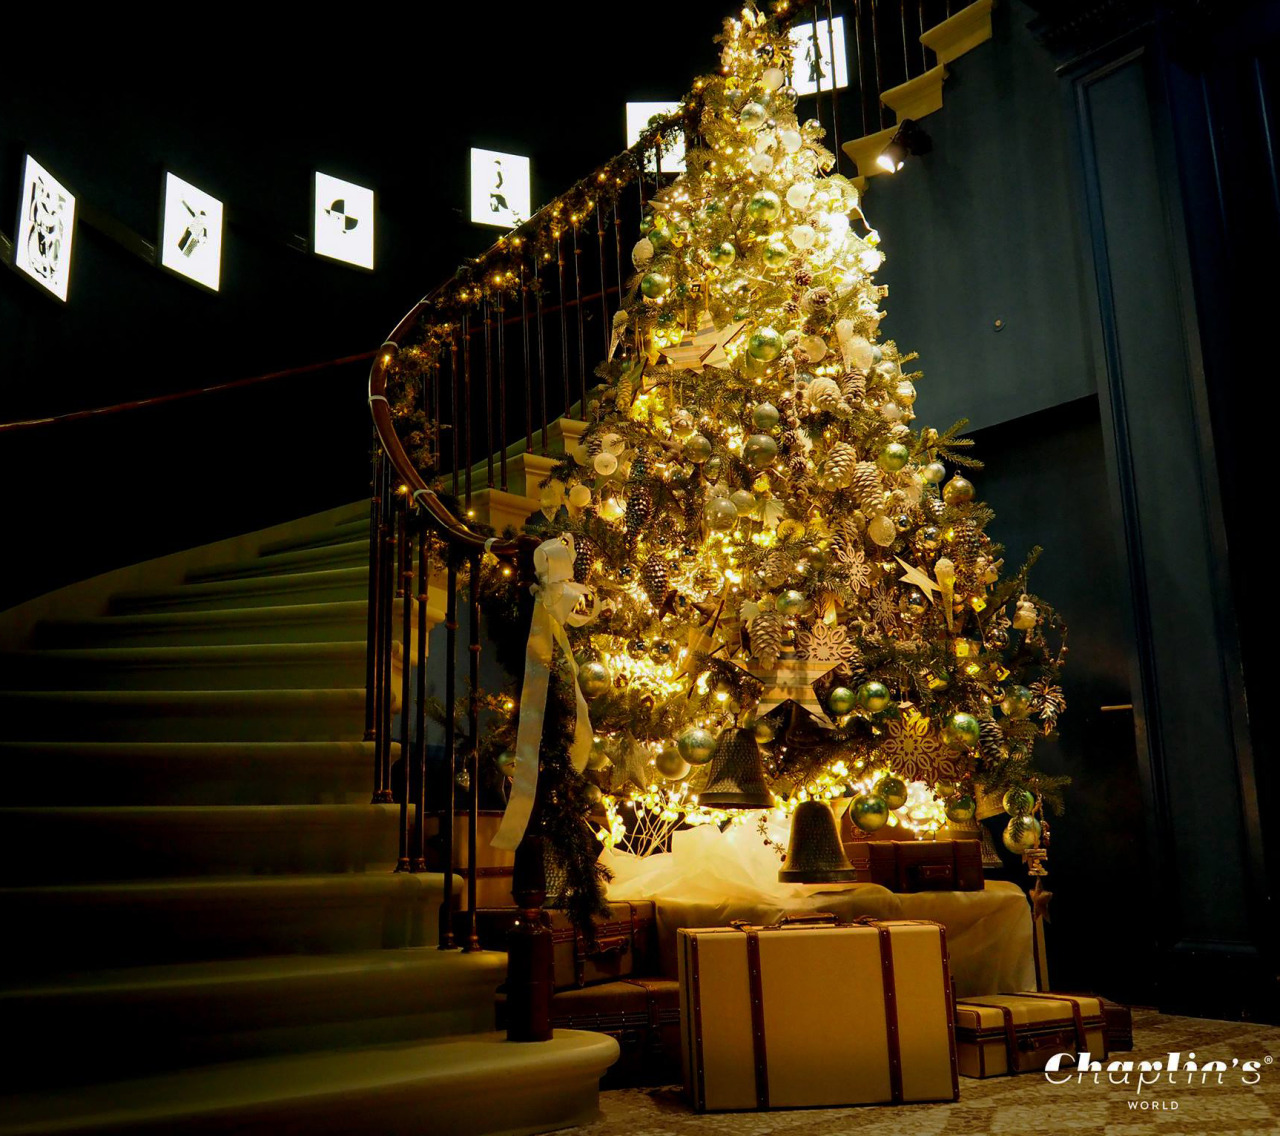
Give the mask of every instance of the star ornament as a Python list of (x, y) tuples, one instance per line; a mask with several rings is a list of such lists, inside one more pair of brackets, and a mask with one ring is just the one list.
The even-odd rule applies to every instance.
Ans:
[(700, 313), (696, 331), (691, 335), (686, 334), (677, 346), (662, 349), (671, 366), (678, 369), (699, 370), (705, 367), (727, 368), (729, 361), (724, 348), (742, 332), (746, 321), (734, 321), (719, 329), (705, 311)]
[(929, 576), (918, 568), (905, 562), (899, 557), (894, 558), (902, 568), (904, 573), (899, 582), (907, 583), (921, 590), (932, 604), (935, 593), (940, 590), (939, 585)]
[(821, 726), (834, 729), (835, 725), (827, 715), (813, 686), (839, 665), (839, 661), (786, 659), (768, 666), (757, 660), (753, 660), (751, 666), (744, 669), (764, 685), (764, 691), (756, 710), (756, 718), (761, 718), (787, 701), (795, 702), (813, 717)]

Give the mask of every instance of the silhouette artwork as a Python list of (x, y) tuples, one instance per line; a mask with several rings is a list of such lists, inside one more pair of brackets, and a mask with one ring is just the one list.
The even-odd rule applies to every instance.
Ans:
[(38, 176), (33, 185), (28, 217), (27, 246), (27, 258), (32, 274), (45, 281), (53, 281), (62, 268), (67, 198), (58, 187), (49, 185), (43, 176)]

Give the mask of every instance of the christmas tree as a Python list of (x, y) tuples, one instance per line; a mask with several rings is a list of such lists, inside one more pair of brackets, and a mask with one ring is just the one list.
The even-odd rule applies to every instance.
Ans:
[(564, 460), (544, 494), (551, 531), (572, 538), (574, 579), (589, 592), (589, 609), (568, 633), (595, 740), (586, 776), (604, 795), (616, 839), (646, 833), (645, 849), (675, 823), (726, 820), (721, 804), (747, 800), (717, 791), (726, 760), (759, 745), (771, 796), (784, 803), (850, 796), (853, 821), (870, 833), (888, 822), (927, 832), (973, 819), (981, 797), (1004, 799), (1009, 850), (1026, 853), (1042, 840), (1041, 807), (1058, 805), (1060, 780), (1036, 772), (1031, 755), (1038, 736), (1051, 733), (1064, 704), (1056, 678), (1065, 653), (1062, 627), (1048, 605), (1027, 593), (1027, 568), (1006, 575), (1000, 549), (985, 532), (992, 515), (962, 471), (976, 467), (959, 424), (944, 432), (914, 428), (917, 374), (896, 344), (879, 336), (886, 290), (873, 282), (884, 256), (861, 211), (859, 190), (836, 171), (817, 122), (798, 123), (788, 36), (765, 17), (750, 10), (724, 24), (720, 74), (698, 82), (683, 174), (649, 200), (632, 258), (636, 268), (581, 444)]

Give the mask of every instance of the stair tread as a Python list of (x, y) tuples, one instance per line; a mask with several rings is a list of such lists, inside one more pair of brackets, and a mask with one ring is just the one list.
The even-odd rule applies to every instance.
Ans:
[[(335, 641), (267, 643), (158, 645), (66, 648), (41, 648), (0, 652), (0, 660), (45, 659), (70, 662), (87, 661), (133, 665), (151, 660), (170, 663), (217, 661), (231, 662), (243, 657), (262, 657), (286, 659), (325, 656), (343, 658), (352, 655), (364, 656), (367, 649), (364, 640), (339, 640)], [(397, 641), (392, 644), (394, 650), (400, 652), (401, 644)]]
[(187, 581), (177, 585), (160, 589), (138, 589), (115, 593), (112, 598), (113, 602), (173, 596), (198, 596), (204, 594), (221, 594), (225, 592), (268, 590), (325, 583), (340, 583), (367, 580), (369, 568), (365, 565), (281, 573), (271, 576), (239, 577), (222, 580)]
[(288, 552), (265, 554), (251, 560), (226, 561), (193, 570), (187, 574), (187, 581), (194, 583), (249, 578), (258, 578), (290, 573), (300, 566), (312, 564), (322, 564), (349, 559), (360, 559), (367, 566), (370, 541), (366, 539), (348, 540), (334, 544)]
[(25, 700), (49, 703), (89, 703), (100, 706), (117, 705), (126, 706), (168, 703), (196, 704), (196, 708), (230, 702), (243, 702), (267, 704), (274, 702), (287, 702), (302, 705), (315, 702), (357, 702), (363, 707), (366, 695), (364, 688), (336, 687), (332, 688), (267, 688), (192, 690), (188, 689), (124, 690), (14, 690), (0, 691), (0, 700)]
[[(318, 1107), (326, 1100), (349, 1106), (349, 1098), (414, 1088), (426, 1109), (428, 1093), (439, 1092), (454, 1100), (478, 1092), (490, 1097), (499, 1085), (506, 1094), (515, 1086), (553, 1083), (558, 1075), (582, 1076), (607, 1067), (618, 1056), (617, 1042), (603, 1034), (558, 1029), (551, 1041), (537, 1044), (509, 1042), (497, 1032), (233, 1062), (126, 1082), (92, 1086), (63, 1093), (5, 1099), (0, 1133), (56, 1132), (135, 1125), (179, 1124), (261, 1110), (306, 1100)], [(267, 1117), (254, 1115), (261, 1124)]]
[(187, 611), (142, 612), (97, 616), (82, 620), (62, 621), (49, 621), (45, 626), (66, 626), (85, 625), (105, 627), (183, 625), (188, 624), (292, 621), (305, 621), (328, 616), (334, 617), (366, 611), (367, 600), (336, 600), (317, 603)]
[(268, 898), (273, 893), (283, 896), (322, 899), (327, 896), (443, 892), (443, 875), (434, 872), (395, 873), (388, 864), (385, 869), (356, 873), (334, 873), (269, 876), (220, 876), (62, 884), (45, 884), (26, 887), (0, 887), (0, 898), (10, 901), (20, 897), (27, 899), (60, 899), (75, 898), (79, 900), (178, 902), (237, 895)]

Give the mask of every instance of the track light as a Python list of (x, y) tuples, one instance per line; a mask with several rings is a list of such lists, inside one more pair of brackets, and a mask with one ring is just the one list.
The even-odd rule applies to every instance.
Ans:
[(887, 146), (877, 159), (877, 165), (886, 172), (895, 173), (902, 169), (908, 156), (919, 156), (929, 153), (932, 148), (932, 140), (919, 124), (912, 119), (903, 119)]

